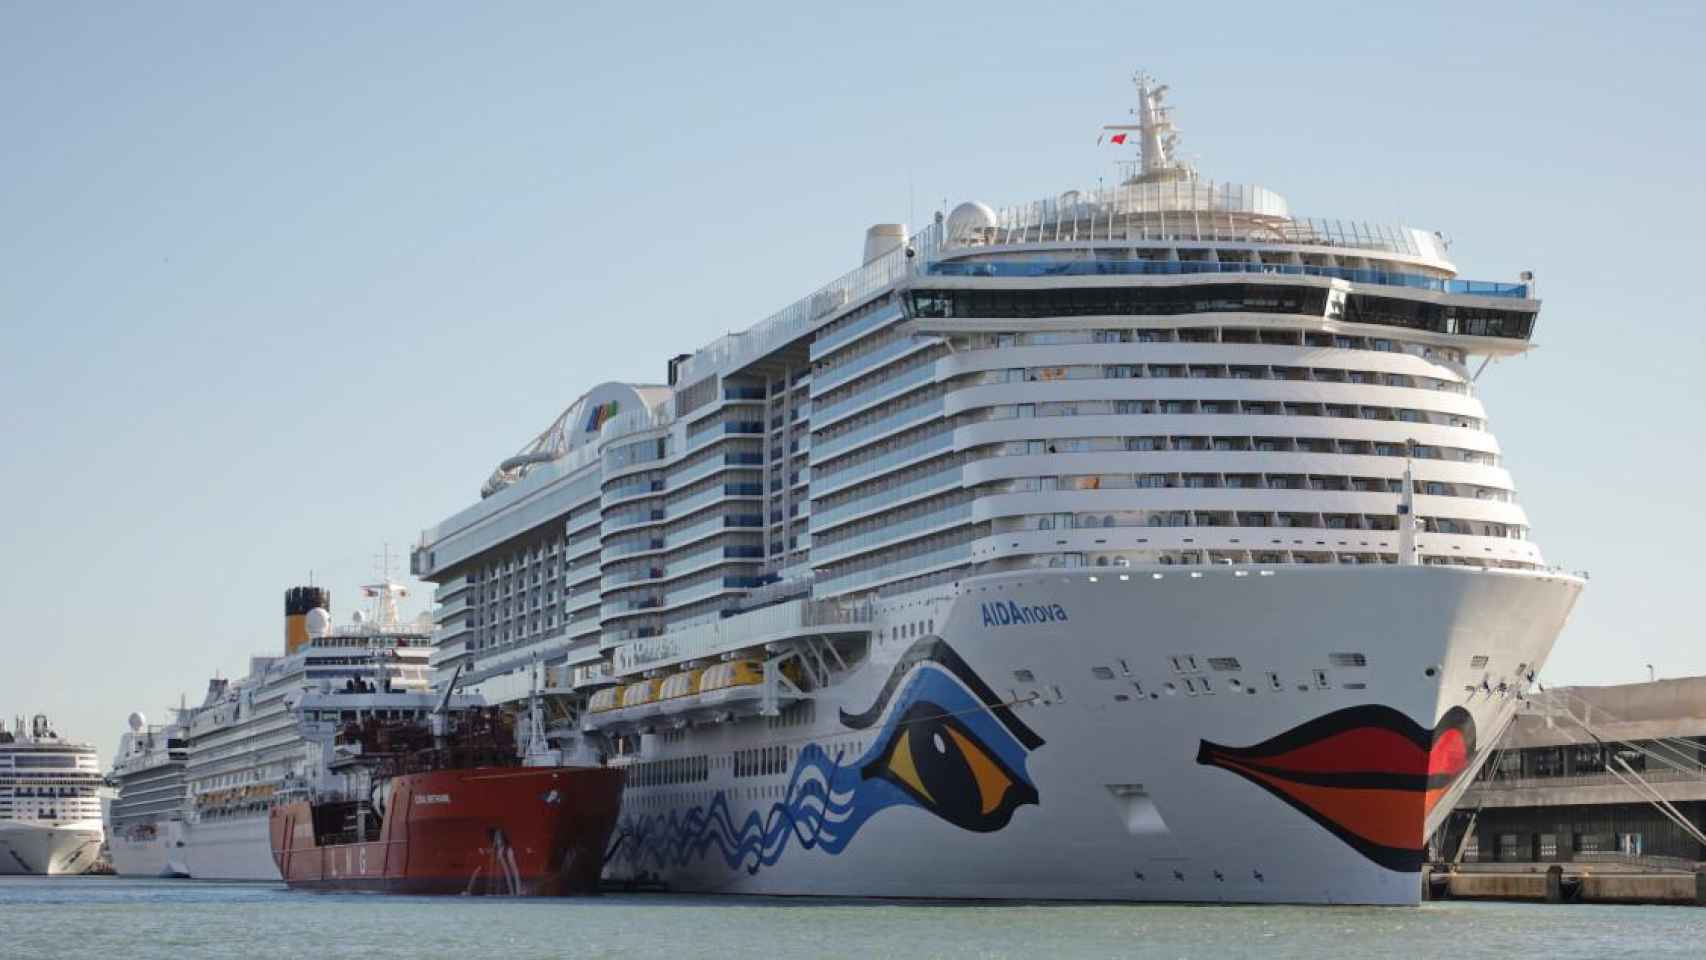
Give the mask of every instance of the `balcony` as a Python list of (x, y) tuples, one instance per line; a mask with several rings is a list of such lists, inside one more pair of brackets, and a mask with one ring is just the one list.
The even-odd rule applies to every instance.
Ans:
[(826, 439), (819, 440), (812, 449), (812, 462), (823, 463), (864, 443), (880, 437), (921, 423), (928, 419), (940, 416), (943, 410), (943, 399), (938, 397), (929, 401), (901, 409), (888, 416), (848, 432)]
[(816, 508), (812, 515), (814, 533), (826, 529), (843, 520), (864, 513), (896, 506), (915, 497), (959, 484), (963, 472), (961, 467), (955, 467), (922, 476), (899, 485), (874, 489), (854, 499), (826, 508)]
[(814, 361), (848, 343), (852, 342), (862, 336), (900, 318), (902, 314), (898, 307), (890, 306), (874, 311), (866, 316), (831, 333), (817, 337), (811, 345), (810, 356)]

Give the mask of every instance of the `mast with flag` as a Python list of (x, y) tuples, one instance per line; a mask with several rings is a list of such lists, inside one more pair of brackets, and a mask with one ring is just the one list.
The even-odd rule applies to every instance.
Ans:
[(1132, 112), (1138, 122), (1134, 124), (1111, 124), (1103, 126), (1106, 132), (1097, 141), (1123, 145), (1135, 134), (1140, 149), (1139, 160), (1130, 163), (1132, 169), (1126, 183), (1144, 183), (1195, 178), (1196, 174), (1190, 165), (1176, 158), (1178, 134), (1171, 120), (1171, 107), (1163, 106), (1163, 98), (1169, 88), (1141, 70), (1132, 77), (1138, 96), (1138, 105)]
[(372, 620), (380, 628), (395, 626), (400, 620), (397, 600), (409, 595), (408, 587), (392, 578), (393, 562), (387, 542), (382, 555), (374, 557), (379, 577), (376, 583), (363, 585), (361, 589), (364, 597), (373, 600)]

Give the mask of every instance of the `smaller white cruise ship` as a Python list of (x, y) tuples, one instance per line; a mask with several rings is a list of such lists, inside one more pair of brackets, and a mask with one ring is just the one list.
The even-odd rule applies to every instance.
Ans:
[(90, 744), (66, 740), (54, 732), (46, 715), (38, 714), (31, 719), (27, 732), (23, 717), (18, 717), (11, 733), (0, 727), (0, 875), (55, 875), (84, 873), (95, 863), (104, 838), (98, 789), (103, 784), (95, 748)]
[(108, 844), (113, 868), (121, 876), (160, 877), (188, 877), (184, 812), (187, 733), (183, 710), (176, 721), (163, 725), (150, 725), (142, 713), (131, 713), (107, 781), (117, 792), (108, 810), (107, 829)]
[(213, 679), (203, 703), (185, 719), (185, 869), (195, 879), (240, 880), (280, 880), (269, 837), (269, 814), (275, 804), (310, 798), (340, 780), (328, 770), (339, 757), (335, 736), (346, 724), (425, 718), (437, 699), (428, 686), (431, 620), (403, 621), (397, 611), (397, 600), (408, 592), (400, 583), (385, 579), (361, 588), (374, 605), (370, 614), (356, 612), (348, 624), (331, 623), (329, 591), (316, 587), (294, 587), (285, 594), (285, 643), (282, 655), (251, 657), (249, 673), (240, 680)]

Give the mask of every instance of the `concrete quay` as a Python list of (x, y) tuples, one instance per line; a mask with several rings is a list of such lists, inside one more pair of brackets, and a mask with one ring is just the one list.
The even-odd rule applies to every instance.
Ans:
[(1497, 864), (1424, 867), (1423, 876), (1423, 897), (1428, 900), (1481, 900), (1556, 903), (1706, 905), (1706, 867), (1689, 870), (1638, 865), (1596, 864), (1501, 863)]

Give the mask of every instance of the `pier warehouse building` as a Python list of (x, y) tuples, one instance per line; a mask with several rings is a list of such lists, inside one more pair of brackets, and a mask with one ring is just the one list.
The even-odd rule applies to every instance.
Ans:
[(1436, 858), (1470, 863), (1555, 862), (1660, 858), (1692, 862), (1706, 861), (1706, 846), (1698, 835), (1706, 831), (1706, 676), (1634, 684), (1556, 688), (1535, 699), (1534, 708), (1520, 712), (1434, 842)]

